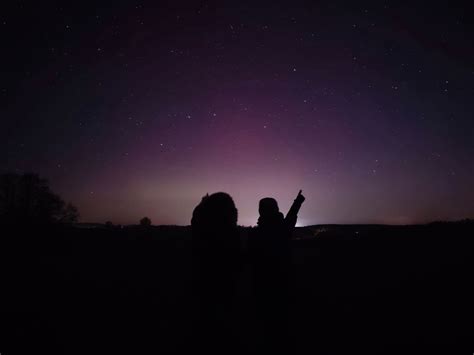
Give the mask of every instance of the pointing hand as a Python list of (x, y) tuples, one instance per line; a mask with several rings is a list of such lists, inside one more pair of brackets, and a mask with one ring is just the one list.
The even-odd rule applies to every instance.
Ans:
[(305, 200), (305, 198), (302, 194), (302, 190), (300, 190), (296, 198), (296, 202), (297, 201), (301, 203), (303, 203)]

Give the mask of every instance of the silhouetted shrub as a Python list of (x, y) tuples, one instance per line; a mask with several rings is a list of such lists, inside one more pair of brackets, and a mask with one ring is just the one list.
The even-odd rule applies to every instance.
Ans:
[(79, 217), (78, 209), (70, 203), (65, 203), (60, 196), (51, 191), (47, 180), (39, 177), (37, 174), (22, 174), (9, 173), (0, 175), (0, 222), (13, 224), (50, 223), (72, 223), (77, 221)]
[(147, 227), (151, 226), (151, 219), (147, 217), (143, 217), (140, 221), (140, 226)]

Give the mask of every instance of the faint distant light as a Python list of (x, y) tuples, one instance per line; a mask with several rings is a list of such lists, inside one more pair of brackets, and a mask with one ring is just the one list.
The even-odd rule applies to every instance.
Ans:
[(297, 220), (296, 227), (301, 227), (308, 226), (309, 224), (307, 220), (303, 219), (298, 218), (300, 219)]

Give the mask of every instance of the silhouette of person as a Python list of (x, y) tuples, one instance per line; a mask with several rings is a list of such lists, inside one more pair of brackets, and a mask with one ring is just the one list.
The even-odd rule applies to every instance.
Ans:
[(230, 195), (222, 192), (218, 192), (210, 195), (206, 195), (194, 210), (191, 222), (193, 251), (193, 296), (196, 302), (194, 308), (193, 331), (194, 345), (206, 351), (206, 353), (221, 351), (225, 353), (222, 348), (232, 347), (232, 328), (231, 305), (239, 263), (240, 243), (237, 225), (238, 212)]
[(288, 294), (291, 259), (289, 244), (297, 219), (297, 215), (305, 198), (300, 190), (285, 218), (280, 211), (276, 200), (269, 197), (261, 199), (259, 203), (259, 219), (251, 240), (254, 271), (254, 289), (256, 300), (256, 309), (257, 315), (263, 327), (260, 346), (264, 347), (267, 351), (287, 351), (289, 346), (287, 326), (288, 320), (288, 307), (289, 299)]

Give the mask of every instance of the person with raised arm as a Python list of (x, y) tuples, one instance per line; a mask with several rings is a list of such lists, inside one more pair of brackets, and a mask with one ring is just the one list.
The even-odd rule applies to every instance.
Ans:
[(300, 190), (286, 216), (281, 213), (277, 202), (274, 198), (267, 197), (260, 200), (259, 205), (259, 216), (257, 227), (252, 231), (251, 248), (253, 271), (253, 281), (257, 316), (262, 326), (260, 350), (282, 352), (290, 351), (291, 343), (288, 331), (288, 309), (290, 297), (289, 291), (291, 278), (291, 255), (290, 242), (297, 220), (298, 213), (305, 199)]

